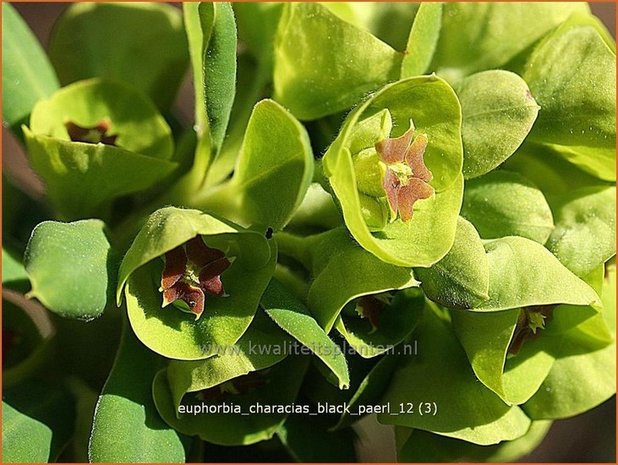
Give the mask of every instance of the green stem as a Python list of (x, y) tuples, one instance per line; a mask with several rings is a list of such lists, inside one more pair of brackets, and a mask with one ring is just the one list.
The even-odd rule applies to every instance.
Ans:
[(310, 286), (306, 279), (305, 279), (288, 267), (278, 263), (274, 273), (274, 277), (294, 293), (301, 301), (306, 302), (306, 298)]
[(307, 237), (300, 236), (284, 231), (275, 234), (274, 237), (277, 243), (280, 254), (285, 255), (294, 259), (307, 267), (307, 269), (312, 269), (306, 266), (310, 260), (309, 249), (309, 242)]

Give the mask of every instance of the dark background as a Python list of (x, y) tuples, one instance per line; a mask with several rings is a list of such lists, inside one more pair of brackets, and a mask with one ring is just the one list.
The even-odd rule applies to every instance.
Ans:
[[(571, 419), (558, 421), (554, 423), (549, 433), (539, 448), (521, 461), (530, 462), (616, 462), (616, 404), (615, 397), (600, 406), (584, 414)], [(369, 419), (362, 422), (361, 441), (359, 449), (360, 459), (364, 461), (395, 461), (394, 443), (390, 428), (382, 426)], [(18, 3), (14, 5), (36, 34), (43, 46), (47, 47), (49, 34), (58, 15), (67, 7), (66, 3)], [(3, 169), (36, 196), (40, 196), (43, 191), (41, 185), (28, 169), (23, 154), (9, 132), (3, 128)], [(616, 35), (616, 3), (591, 3), (591, 9), (604, 23), (615, 39)], [(181, 117), (188, 119), (192, 118), (192, 86), (187, 75), (177, 99), (176, 107)]]

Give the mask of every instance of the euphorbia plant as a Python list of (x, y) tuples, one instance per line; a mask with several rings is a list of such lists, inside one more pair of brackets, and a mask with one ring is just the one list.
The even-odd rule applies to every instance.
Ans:
[[(17, 138), (47, 193), (41, 203), (13, 184), (11, 167), (4, 166), (3, 182), (3, 461), (8, 462), (48, 461), (161, 462), (248, 460), (356, 461), (356, 420), (370, 412), (392, 429), (399, 461), (511, 461), (535, 449), (554, 421), (584, 413), (615, 394), (615, 44), (606, 30), (581, 3), (375, 3), (189, 3), (183, 4), (72, 4), (59, 18), (50, 37), (49, 59), (12, 5), (3, 4), (3, 121)], [(171, 105), (190, 62), (195, 93), (194, 119), (183, 119)]]

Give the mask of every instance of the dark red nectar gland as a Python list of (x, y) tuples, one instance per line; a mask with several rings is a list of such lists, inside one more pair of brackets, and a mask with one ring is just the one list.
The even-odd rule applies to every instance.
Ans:
[(362, 318), (366, 318), (372, 326), (372, 332), (376, 331), (380, 325), (380, 319), (385, 307), (389, 302), (389, 297), (385, 295), (367, 295), (369, 296), (364, 296), (358, 299), (356, 304), (357, 312)]
[(65, 127), (71, 140), (71, 141), (95, 144), (101, 143), (107, 145), (116, 146), (117, 135), (108, 134), (109, 129), (109, 123), (104, 120), (92, 127), (82, 127), (73, 122), (66, 122)]
[(381, 161), (386, 165), (386, 172), (383, 182), (383, 187), (387, 197), (390, 208), (396, 214), (405, 222), (411, 220), (413, 213), (413, 208), (416, 201), (430, 198), (435, 190), (428, 184), (433, 177), (431, 172), (424, 163), (424, 154), (429, 140), (425, 134), (419, 134), (414, 138), (415, 128), (411, 127), (406, 133), (397, 138), (388, 138), (376, 143), (375, 148)]
[(194, 314), (197, 320), (205, 309), (207, 295), (222, 297), (226, 295), (221, 279), (221, 275), (232, 263), (221, 250), (208, 247), (203, 241), (201, 236), (197, 236), (186, 243), (170, 251), (165, 254), (165, 266), (161, 278), (161, 285), (160, 290), (163, 294), (162, 308), (174, 302), (180, 305), (180, 308)]

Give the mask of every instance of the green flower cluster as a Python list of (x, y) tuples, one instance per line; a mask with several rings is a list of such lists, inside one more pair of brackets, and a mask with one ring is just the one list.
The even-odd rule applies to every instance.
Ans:
[[(23, 145), (31, 167), (46, 187), (44, 201), (33, 200), (12, 183), (10, 170), (3, 170), (3, 287), (14, 291), (3, 297), (3, 461), (183, 462), (225, 461), (227, 451), (254, 460), (357, 461), (355, 424), (363, 413), (376, 413), (379, 423), (393, 425), (400, 462), (512, 461), (536, 448), (554, 420), (575, 416), (606, 401), (615, 394), (615, 101), (615, 42), (584, 3), (184, 3), (181, 10), (170, 5), (143, 3), (76, 3), (67, 8), (54, 26), (47, 56), (13, 6), (3, 4), (3, 121)], [(196, 103), (194, 119), (186, 121), (172, 104), (190, 62)], [(346, 406), (313, 416), (323, 405)]]

